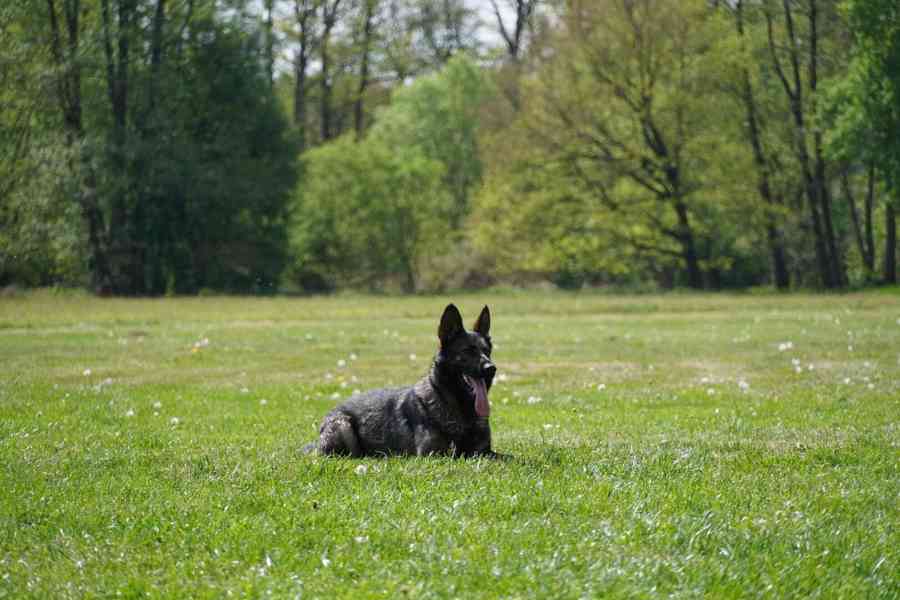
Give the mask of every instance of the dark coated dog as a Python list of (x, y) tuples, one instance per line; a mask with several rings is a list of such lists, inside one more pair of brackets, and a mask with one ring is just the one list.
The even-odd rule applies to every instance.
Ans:
[(319, 440), (307, 446), (306, 450), (328, 455), (343, 455), (355, 457), (378, 455), (451, 455), (457, 457), (487, 456), (493, 458), (499, 457), (491, 449), (488, 394), (497, 369), (491, 360), (490, 315), (488, 307), (484, 307), (471, 332), (465, 330), (460, 313), (451, 303), (443, 312), (438, 330), (440, 348), (427, 375), (410, 387), (373, 390), (354, 396), (328, 413), (321, 426)]

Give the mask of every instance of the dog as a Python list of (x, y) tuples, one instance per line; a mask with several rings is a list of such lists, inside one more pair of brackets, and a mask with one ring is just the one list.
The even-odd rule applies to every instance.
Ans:
[(491, 318), (488, 306), (483, 308), (471, 332), (465, 330), (460, 312), (455, 305), (449, 304), (443, 312), (437, 332), (440, 345), (430, 370), (421, 380), (409, 387), (378, 389), (355, 395), (326, 415), (319, 430), (319, 439), (306, 447), (306, 452), (354, 457), (400, 455), (415, 456), (446, 455), (457, 457), (478, 457), (501, 458), (491, 449), (490, 408), (488, 396), (497, 369), (491, 358), (492, 346), (490, 335)]

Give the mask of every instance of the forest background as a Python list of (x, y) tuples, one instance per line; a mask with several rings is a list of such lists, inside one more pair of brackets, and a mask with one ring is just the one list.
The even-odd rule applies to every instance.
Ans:
[(900, 6), (891, 0), (212, 0), (19, 0), (0, 4), (0, 286), (81, 286), (104, 295), (312, 292), (346, 289), (417, 292), (550, 282), (561, 287), (604, 286), (620, 289), (776, 287), (837, 289), (896, 282), (896, 224), (900, 201)]

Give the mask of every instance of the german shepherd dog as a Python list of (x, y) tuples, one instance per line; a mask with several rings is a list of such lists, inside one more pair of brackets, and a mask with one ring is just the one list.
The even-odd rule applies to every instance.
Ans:
[(379, 455), (451, 455), (455, 457), (499, 457), (491, 448), (488, 393), (497, 369), (491, 359), (490, 310), (484, 307), (471, 332), (465, 330), (460, 313), (452, 303), (443, 312), (438, 330), (440, 346), (430, 370), (420, 381), (409, 387), (373, 390), (354, 396), (328, 413), (320, 428), (318, 441), (308, 445), (305, 450), (326, 455), (342, 455), (356, 457)]

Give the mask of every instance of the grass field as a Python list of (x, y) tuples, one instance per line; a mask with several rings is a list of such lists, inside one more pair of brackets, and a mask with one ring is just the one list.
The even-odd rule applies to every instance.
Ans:
[(437, 321), (448, 298), (335, 297), (329, 298), (111, 300), (42, 292), (0, 300), (0, 598), (152, 597), (427, 598), (756, 597), (899, 598), (900, 582), (900, 293), (892, 292), (829, 296), (758, 296), (692, 295), (614, 297), (594, 294), (500, 292), (454, 297), (469, 325), (484, 302), (492, 306), (495, 359), (502, 375), (491, 394), (495, 450), (515, 455), (512, 461), (432, 459), (329, 459), (302, 455), (325, 411), (356, 389), (412, 382), (426, 371), (435, 348)]

